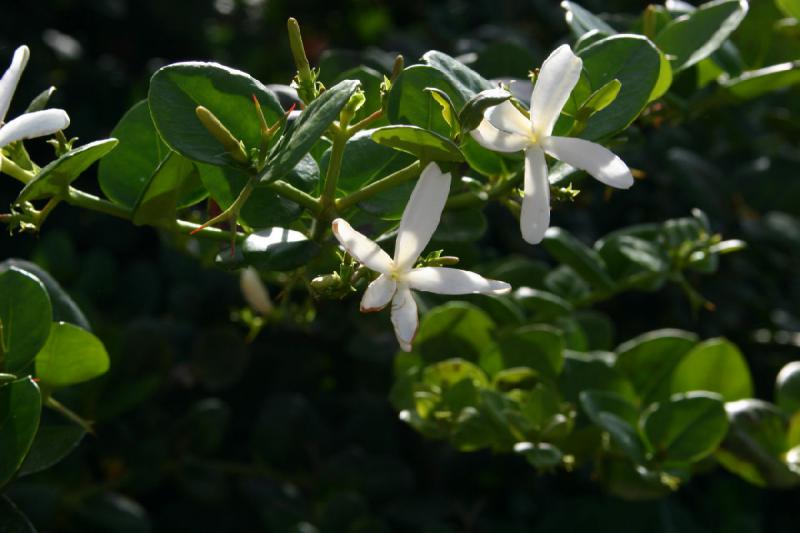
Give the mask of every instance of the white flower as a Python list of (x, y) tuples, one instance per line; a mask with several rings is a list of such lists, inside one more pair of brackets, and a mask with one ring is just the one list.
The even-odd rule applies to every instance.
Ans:
[(361, 302), (361, 312), (379, 311), (391, 301), (391, 317), (398, 342), (403, 350), (409, 351), (418, 327), (418, 311), (411, 289), (451, 295), (478, 293), (489, 294), (505, 294), (511, 290), (510, 285), (501, 281), (489, 280), (474, 272), (442, 267), (430, 267), (414, 268), (415, 263), (436, 229), (448, 196), (451, 178), (449, 173), (444, 175), (435, 163), (430, 163), (424, 170), (413, 191), (404, 211), (396, 238), (394, 259), (374, 242), (355, 230), (344, 219), (337, 219), (332, 222), (333, 233), (348, 253), (366, 267), (381, 274), (366, 289)]
[(256, 269), (251, 266), (242, 270), (240, 274), (240, 288), (244, 298), (250, 307), (262, 316), (268, 316), (273, 310), (273, 305), (268, 292)]
[(478, 143), (491, 150), (501, 152), (514, 152), (525, 150), (525, 159), (523, 195), (520, 222), (523, 239), (532, 244), (540, 243), (549, 224), (550, 211), (548, 171), (545, 159), (545, 153), (574, 167), (585, 171), (604, 184), (618, 188), (629, 188), (633, 183), (633, 178), (627, 165), (609, 150), (598, 144), (581, 139), (555, 136), (551, 134), (557, 120), (580, 76), (583, 61), (573, 53), (568, 45), (561, 45), (544, 61), (532, 92), (529, 120), (508, 101), (486, 110), (483, 121), (471, 134)]
[(48, 109), (24, 114), (8, 122), (4, 123), (12, 99), (20, 78), (29, 58), (29, 47), (22, 45), (15, 52), (11, 64), (0, 80), (0, 148), (19, 140), (27, 139), (49, 135), (66, 128), (69, 124), (70, 120), (66, 112), (60, 109)]

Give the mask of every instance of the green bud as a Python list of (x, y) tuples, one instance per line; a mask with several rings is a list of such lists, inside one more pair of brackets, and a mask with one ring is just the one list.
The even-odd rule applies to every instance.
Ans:
[(210, 134), (221, 144), (229, 155), (235, 160), (241, 163), (246, 163), (248, 160), (247, 154), (244, 147), (210, 110), (202, 106), (197, 106), (196, 111), (197, 117)]
[(316, 75), (311, 68), (305, 52), (299, 25), (296, 19), (289, 17), (287, 24), (290, 46), (295, 65), (297, 69), (297, 73), (294, 84), (302, 101), (307, 104), (314, 100), (318, 94), (316, 83)]
[(363, 106), (366, 101), (366, 97), (363, 90), (359, 89), (352, 95), (340, 113), (340, 124), (344, 126), (350, 123), (358, 110)]

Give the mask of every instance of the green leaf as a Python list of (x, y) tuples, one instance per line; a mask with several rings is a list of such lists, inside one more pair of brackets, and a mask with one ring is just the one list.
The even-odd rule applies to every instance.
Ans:
[(339, 116), (342, 109), (359, 87), (360, 83), (356, 80), (344, 80), (325, 91), (307, 107), (291, 125), (272, 150), (268, 159), (266, 169), (259, 179), (263, 183), (268, 183), (282, 177), (291, 171), (311, 149)]
[(196, 108), (201, 105), (214, 114), (233, 135), (244, 143), (246, 149), (258, 147), (261, 142), (260, 123), (252, 98), (254, 94), (258, 99), (268, 124), (273, 124), (284, 114), (274, 94), (248, 74), (216, 63), (185, 62), (168, 65), (158, 70), (151, 79), (148, 100), (153, 122), (162, 139), (171, 149), (192, 160), (222, 166), (239, 166), (197, 118)]
[(37, 111), (44, 110), (47, 106), (53, 94), (56, 92), (56, 88), (52, 86), (38, 94), (30, 103), (26, 109), (24, 113), (29, 113)]
[(551, 379), (555, 379), (560, 372), (564, 364), (563, 355), (565, 344), (561, 331), (553, 327), (544, 325), (529, 325), (506, 332), (500, 335), (495, 345), (480, 356), (480, 366), (492, 376), (503, 370), (518, 367), (525, 367), (530, 368)]
[(199, 196), (194, 192), (203, 186), (198, 171), (194, 163), (183, 157), (176, 152), (170, 152), (157, 168), (142, 189), (140, 195), (134, 207), (132, 221), (138, 225), (152, 225), (173, 224), (177, 217), (177, 211), (182, 198)]
[(41, 281), (49, 296), (52, 307), (52, 320), (69, 322), (91, 332), (91, 327), (86, 317), (71, 297), (51, 275), (34, 263), (20, 259), (13, 258), (0, 262), (0, 275), (13, 267), (28, 272)]
[[(381, 177), (385, 176), (410, 164), (414, 160), (411, 156), (375, 142), (370, 135), (376, 130), (364, 130), (357, 133), (347, 141), (344, 151), (340, 176), (336, 186), (343, 191), (352, 192)], [(330, 156), (330, 150), (326, 150), (319, 167), (325, 172)]]
[(610, 289), (615, 285), (607, 271), (603, 260), (596, 252), (579, 241), (564, 229), (556, 227), (550, 227), (546, 232), (542, 243), (549, 253), (555, 257), (558, 261), (571, 267), (585, 280), (594, 286), (601, 289)]
[(697, 345), (687, 354), (683, 358), (673, 372), (671, 384), (671, 392), (676, 393), (700, 390), (713, 392), (721, 395), (726, 402), (753, 397), (753, 385), (749, 369), (743, 356), (737, 347), (725, 339), (716, 338), (708, 340)]
[(721, 448), (716, 452), (716, 457), (722, 466), (757, 486), (768, 486), (777, 488), (794, 486), (800, 483), (800, 476), (792, 472), (780, 458), (789, 448), (787, 436), (788, 424), (785, 414), (775, 406), (761, 400), (750, 399), (727, 403), (725, 406), (730, 423), (730, 430)]
[(514, 447), (514, 452), (521, 455), (534, 467), (540, 469), (547, 469), (554, 468), (561, 464), (563, 458), (563, 454), (559, 448), (549, 443), (541, 443), (519, 442)]
[(22, 464), (33, 442), (38, 428), (41, 410), (41, 395), (38, 387), (29, 376), (0, 386), (0, 488), (4, 487), (13, 477)]
[(414, 344), (415, 350), (419, 352), (426, 361), (433, 362), (451, 358), (457, 356), (476, 363), (481, 352), (491, 345), (495, 324), (488, 315), (475, 306), (462, 302), (452, 302), (430, 310), (422, 319)]
[(411, 125), (391, 125), (373, 130), (371, 137), (376, 143), (409, 153), (421, 160), (430, 161), (462, 162), (464, 159), (457, 145), (447, 138), (432, 131)]
[(20, 476), (36, 473), (47, 469), (55, 465), (72, 452), (79, 444), (86, 433), (81, 427), (74, 425), (43, 425), (39, 427), (34, 441), (26, 458), (19, 472)]
[(455, 209), (453, 210), (446, 210), (443, 212), (438, 226), (432, 237), (433, 243), (453, 243), (462, 242), (473, 243), (481, 239), (488, 229), (488, 224), (485, 216), (480, 210), (472, 209)]
[(669, 258), (662, 246), (653, 240), (648, 240), (631, 235), (618, 234), (605, 237), (596, 248), (600, 256), (604, 261), (611, 276), (617, 283), (624, 283), (626, 287), (635, 288), (643, 290), (654, 290), (660, 287), (666, 279), (670, 266)]
[(720, 85), (728, 92), (741, 99), (752, 99), (774, 91), (800, 83), (800, 61), (793, 61), (770, 66), (755, 70), (746, 71), (737, 77), (720, 80)]
[(651, 102), (661, 97), (668, 91), (672, 84), (673, 78), (673, 70), (670, 61), (663, 52), (659, 51), (659, 73), (656, 84), (651, 92), (648, 102)]
[(662, 329), (643, 334), (622, 344), (616, 349), (617, 355), (615, 367), (629, 378), (637, 393), (645, 404), (669, 398), (673, 371), (685, 356), (698, 343), (695, 334), (679, 330)]
[(109, 367), (109, 360), (108, 355), (101, 341), (91, 333), (70, 324), (61, 322), (53, 324), (46, 344), (36, 356), (36, 374), (42, 383), (52, 388), (64, 387), (90, 380), (105, 373)]
[(6, 496), (0, 496), (0, 530), (4, 533), (36, 533), (36, 530), (28, 519)]
[(477, 388), (483, 388), (487, 387), (489, 383), (486, 374), (477, 366), (463, 359), (457, 358), (453, 358), (436, 363), (425, 368), (423, 372), (422, 379), (425, 383), (439, 387), (451, 387), (457, 384), (463, 380), (468, 380)]
[(636, 397), (632, 385), (620, 371), (613, 367), (614, 353), (597, 352), (583, 353), (567, 351), (565, 355), (563, 372), (559, 378), (559, 387), (566, 400), (574, 402), (579, 402), (581, 392), (588, 390), (613, 392), (631, 401)]
[(579, 397), (581, 406), (589, 418), (593, 422), (597, 425), (601, 424), (600, 414), (605, 413), (609, 413), (614, 415), (631, 425), (633, 427), (638, 423), (639, 417), (639, 411), (634, 404), (621, 394), (612, 391), (602, 390), (585, 390), (580, 393)]
[(777, 405), (790, 414), (800, 412), (800, 361), (794, 361), (785, 365), (777, 375), (775, 387), (775, 397)]
[(635, 120), (650, 100), (655, 88), (658, 84), (661, 71), (660, 55), (653, 43), (643, 36), (630, 34), (619, 34), (600, 40), (581, 50), (578, 54), (583, 59), (583, 68), (593, 92), (615, 79), (621, 83), (619, 94), (609, 106), (593, 115), (580, 136), (592, 140), (599, 139), (622, 130)]
[[(120, 120), (110, 135), (120, 141), (119, 146), (100, 161), (98, 169), (98, 179), (102, 192), (112, 201), (133, 209), (157, 168), (171, 152), (161, 139), (152, 120), (147, 100), (142, 100), (133, 106)], [(201, 201), (207, 194), (201, 185), (188, 192), (178, 200), (178, 207), (183, 208)]]
[(0, 356), (0, 363), (3, 370), (14, 373), (23, 371), (45, 344), (51, 329), (52, 311), (50, 299), (44, 286), (39, 279), (27, 272), (13, 266), (0, 274)]
[(96, 161), (108, 154), (118, 143), (117, 139), (111, 138), (90, 143), (69, 151), (43, 168), (35, 178), (26, 185), (20, 193), (16, 201), (18, 203), (57, 196), (65, 193), (69, 185), (76, 179), (90, 166)]
[(572, 304), (566, 300), (552, 293), (523, 286), (516, 290), (513, 294), (514, 299), (520, 303), (528, 312), (544, 317), (567, 315), (571, 313), (573, 309)]
[(430, 66), (422, 65), (413, 65), (403, 70), (393, 83), (387, 99), (386, 107), (388, 120), (394, 124), (412, 124), (448, 137), (451, 129), (442, 115), (440, 106), (425, 89), (434, 88), (441, 90), (449, 96), (455, 109), (460, 109), (464, 104), (466, 100), (448, 79), (443, 72)]
[(673, 72), (679, 72), (695, 64), (715, 52), (741, 22), (748, 10), (747, 0), (716, 0), (702, 5), (697, 9), (679, 17), (662, 29), (655, 38), (655, 43), (661, 51), (671, 57)]
[(637, 463), (644, 463), (644, 447), (640, 438), (634, 426), (626, 421), (622, 418), (610, 412), (602, 411), (597, 415), (596, 424), (609, 434), (613, 443), (617, 446), (632, 460)]
[(565, 12), (565, 18), (568, 25), (576, 37), (580, 37), (586, 33), (593, 30), (600, 32), (607, 35), (612, 35), (617, 32), (606, 23), (590, 12), (576, 3), (568, 1), (564, 1), (560, 3)]
[(482, 91), (469, 99), (458, 113), (458, 118), (463, 132), (468, 132), (478, 127), (478, 126), (483, 119), (484, 113), (488, 108), (498, 105), (512, 97), (510, 93), (502, 89), (495, 88)]
[(721, 396), (696, 391), (695, 393), (674, 395), (669, 400), (656, 403), (643, 413), (640, 423), (643, 434), (649, 447), (655, 454), (656, 459), (679, 462), (696, 462), (706, 457), (715, 451), (723, 440), (728, 430), (728, 420)]
[(449, 81), (461, 97), (462, 101), (466, 101), (479, 92), (493, 88), (493, 84), (459, 61), (446, 54), (433, 50), (427, 52), (422, 56), (422, 60), (428, 65), (435, 68), (444, 74), (445, 78)]
[(619, 80), (613, 79), (602, 86), (593, 92), (580, 107), (577, 112), (577, 119), (585, 121), (593, 115), (609, 106), (617, 97), (621, 88), (621, 84)]
[(775, 2), (778, 7), (786, 16), (791, 17), (797, 20), (800, 20), (800, 0), (775, 0)]
[(291, 270), (304, 265), (314, 257), (319, 251), (319, 245), (305, 237), (302, 233), (292, 230), (277, 227), (249, 235), (245, 240), (242, 248), (244, 256), (248, 263), (260, 270), (267, 271), (282, 271)]

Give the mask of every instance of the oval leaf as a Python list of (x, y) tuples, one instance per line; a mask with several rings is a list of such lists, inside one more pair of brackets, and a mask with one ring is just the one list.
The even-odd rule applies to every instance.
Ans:
[(47, 292), (40, 280), (31, 274), (13, 266), (0, 274), (0, 344), (0, 353), (4, 362), (4, 370), (15, 373), (23, 371), (45, 344), (51, 328), (52, 316), (51, 302)]
[(460, 162), (465, 160), (458, 147), (449, 139), (432, 131), (410, 125), (393, 125), (376, 129), (371, 136), (374, 141), (382, 145), (412, 154), (421, 160), (430, 161), (445, 161)]
[(69, 323), (53, 323), (47, 343), (37, 355), (35, 360), (36, 374), (42, 383), (52, 388), (69, 386), (89, 380), (104, 374), (109, 369), (109, 360), (108, 355), (101, 341), (91, 333)]
[(294, 269), (305, 264), (319, 252), (319, 245), (307, 239), (302, 233), (292, 230), (281, 228), (271, 228), (271, 229), (252, 234), (245, 239), (243, 246), (244, 256), (248, 263), (260, 270), (275, 271), (282, 271)]
[(12, 478), (23, 462), (32, 444), (38, 428), (41, 410), (41, 395), (38, 387), (29, 376), (0, 386), (0, 489)]

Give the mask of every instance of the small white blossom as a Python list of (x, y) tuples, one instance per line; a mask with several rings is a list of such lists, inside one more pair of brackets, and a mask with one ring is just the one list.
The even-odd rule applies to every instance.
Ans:
[(391, 317), (398, 342), (403, 350), (410, 351), (418, 326), (418, 315), (417, 306), (412, 294), (411, 289), (443, 294), (454, 295), (477, 293), (488, 294), (506, 294), (512, 289), (506, 282), (487, 279), (474, 272), (444, 267), (429, 267), (413, 268), (418, 258), (430, 240), (439, 223), (449, 192), (451, 178), (450, 174), (443, 174), (435, 163), (430, 163), (424, 170), (415, 187), (403, 213), (396, 240), (394, 258), (390, 257), (379, 245), (354, 229), (344, 219), (335, 219), (332, 224), (333, 233), (348, 253), (366, 267), (381, 274), (366, 288), (361, 303), (361, 312), (380, 311), (391, 301)]
[(4, 123), (11, 101), (29, 57), (29, 47), (22, 45), (15, 52), (11, 64), (0, 79), (0, 148), (19, 140), (45, 136), (52, 134), (69, 126), (70, 120), (66, 112), (60, 109), (48, 109), (24, 114), (8, 122)]
[(266, 287), (260, 277), (256, 269), (251, 266), (242, 270), (240, 274), (240, 287), (244, 298), (250, 307), (262, 316), (268, 316), (273, 310), (273, 305)]
[(601, 145), (582, 139), (555, 136), (551, 135), (556, 122), (573, 89), (578, 82), (582, 67), (582, 60), (573, 53), (568, 45), (561, 45), (543, 63), (532, 92), (530, 110), (530, 120), (508, 101), (485, 110), (483, 122), (470, 133), (478, 143), (491, 150), (501, 152), (525, 151), (525, 159), (523, 197), (520, 220), (521, 231), (524, 239), (531, 244), (540, 243), (550, 222), (550, 206), (548, 172), (545, 153), (574, 167), (585, 171), (604, 184), (617, 188), (629, 188), (634, 182), (628, 166), (617, 156)]

